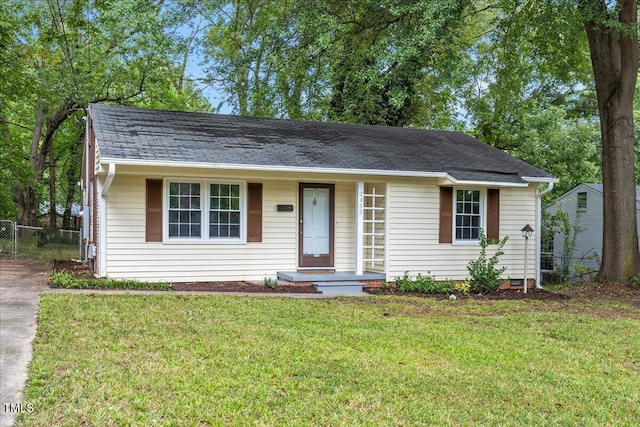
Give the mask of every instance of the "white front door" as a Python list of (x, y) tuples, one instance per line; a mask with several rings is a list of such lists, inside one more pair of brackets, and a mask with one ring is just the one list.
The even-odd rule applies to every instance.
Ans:
[(333, 186), (326, 185), (302, 184), (300, 194), (301, 199), (300, 226), (301, 244), (300, 267), (333, 267), (333, 256), (332, 252), (333, 246), (332, 238), (333, 216)]

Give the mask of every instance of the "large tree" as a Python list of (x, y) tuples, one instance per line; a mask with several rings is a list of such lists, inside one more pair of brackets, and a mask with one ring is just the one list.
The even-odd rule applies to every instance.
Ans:
[(579, 5), (585, 17), (585, 26), (589, 43), (599, 110), (602, 141), (602, 161), (604, 205), (603, 252), (598, 278), (611, 280), (628, 279), (640, 273), (640, 253), (638, 248), (634, 162), (634, 135), (633, 102), (639, 63), (639, 50), (637, 20), (637, 0), (619, 0), (615, 2), (602, 0), (582, 0)]
[[(481, 84), (470, 84), (465, 96), (467, 111), (476, 133), (481, 139), (518, 154), (527, 153), (527, 160), (539, 166), (553, 170), (555, 166), (546, 164), (553, 152), (571, 152), (565, 149), (550, 151), (550, 144), (558, 138), (552, 137), (531, 152), (532, 141), (523, 129), (545, 123), (530, 120), (537, 111), (548, 111), (561, 107), (566, 117), (576, 119), (555, 127), (557, 137), (571, 128), (581, 129), (579, 139), (569, 138), (564, 144), (591, 146), (588, 129), (592, 122), (600, 127), (600, 144), (604, 198), (603, 256), (599, 279), (629, 279), (640, 272), (635, 204), (633, 99), (638, 67), (637, 0), (556, 0), (552, 1), (530, 0), (499, 0), (495, 2), (483, 2), (485, 17), (478, 27), (483, 35), (469, 49), (470, 55), (475, 58), (472, 73)], [(561, 172), (560, 177), (593, 179), (593, 174), (573, 173), (580, 170), (590, 159), (579, 156), (564, 159), (564, 164), (571, 165), (573, 177)], [(553, 163), (563, 162), (557, 157)]]
[(85, 0), (36, 0), (26, 3), (11, 3), (13, 7), (4, 9), (11, 19), (21, 23), (7, 39), (9, 51), (5, 55), (13, 58), (22, 74), (28, 76), (28, 84), (19, 84), (18, 74), (9, 81), (10, 97), (0, 104), (0, 123), (4, 140), (16, 148), (11, 153), (23, 174), (14, 176), (13, 187), (18, 221), (23, 224), (40, 225), (40, 214), (48, 213), (50, 228), (57, 228), (57, 210), (63, 205), (66, 211), (64, 222), (69, 225), (70, 204), (76, 199), (75, 190), (79, 175), (79, 164), (84, 127), (81, 119), (89, 102), (104, 102), (174, 108), (195, 108), (201, 110), (208, 106), (185, 79), (184, 53), (188, 49), (188, 37), (178, 34), (175, 29), (181, 26), (183, 7), (176, 2), (131, 0), (112, 2), (89, 2)]
[(316, 119), (387, 125), (437, 126), (452, 125), (449, 104), (455, 103), (455, 93), (448, 84), (452, 75), (444, 66), (455, 64), (450, 61), (438, 62), (437, 57), (444, 52), (464, 25), (464, 16), (472, 2), (465, 0), (412, 1), (402, 0), (366, 0), (270, 1), (238, 0), (228, 1), (208, 0), (201, 10), (209, 24), (204, 42), (210, 77), (225, 93), (234, 112), (241, 114), (295, 118)]

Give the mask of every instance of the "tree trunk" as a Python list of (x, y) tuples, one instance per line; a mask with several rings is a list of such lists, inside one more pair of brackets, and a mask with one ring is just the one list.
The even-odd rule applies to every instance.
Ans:
[(54, 155), (53, 144), (50, 144), (48, 148), (49, 164), (49, 226), (50, 230), (55, 230), (57, 227), (57, 218), (56, 195), (56, 167)]
[[(637, 0), (618, 0), (622, 7), (618, 13), (608, 9), (605, 0), (590, 0), (581, 3), (588, 17), (585, 25), (589, 43), (601, 124), (604, 218), (602, 261), (598, 277), (602, 280), (628, 280), (640, 272), (640, 253), (638, 249), (634, 163), (634, 143), (633, 98), (638, 69), (638, 38), (636, 29), (637, 17)], [(611, 20), (615, 26), (603, 27), (603, 20)]]
[(66, 192), (65, 209), (62, 226), (63, 229), (75, 229), (76, 227), (75, 222), (72, 222), (72, 217), (71, 215), (73, 203), (78, 182), (80, 179), (80, 174), (82, 159), (82, 151), (85, 133), (83, 129), (77, 143), (70, 146), (69, 163), (66, 173)]
[(18, 184), (15, 189), (15, 199), (18, 209), (18, 223), (25, 225), (35, 226), (38, 225), (37, 214), (38, 209), (37, 184), (40, 180), (42, 175), (38, 171), (38, 155), (42, 131), (44, 126), (46, 111), (45, 107), (39, 107), (36, 111), (36, 119), (31, 141), (29, 161), (31, 166), (33, 179), (27, 185)]

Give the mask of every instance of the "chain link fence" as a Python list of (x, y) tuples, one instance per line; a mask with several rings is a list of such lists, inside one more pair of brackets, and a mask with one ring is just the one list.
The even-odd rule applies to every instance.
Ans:
[(42, 227), (34, 227), (17, 224), (12, 221), (4, 220), (0, 220), (0, 257), (7, 258), (17, 258), (22, 257), (39, 260), (68, 259), (81, 258), (81, 245), (82, 239), (81, 232), (76, 230), (59, 230), (47, 231)]
[(12, 221), (4, 220), (0, 220), (0, 257), (5, 258), (15, 258), (16, 254), (15, 253), (15, 223)]
[(543, 276), (543, 282), (551, 283), (583, 282), (593, 279), (598, 272), (601, 260), (598, 254), (594, 251), (590, 251), (580, 256), (556, 256), (552, 253), (541, 252), (541, 268)]

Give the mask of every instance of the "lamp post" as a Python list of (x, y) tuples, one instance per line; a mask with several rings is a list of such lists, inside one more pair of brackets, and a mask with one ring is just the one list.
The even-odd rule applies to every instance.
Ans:
[(525, 247), (524, 270), (524, 293), (527, 293), (528, 277), (528, 240), (533, 235), (534, 230), (528, 223), (521, 229), (522, 235), (525, 239)]

